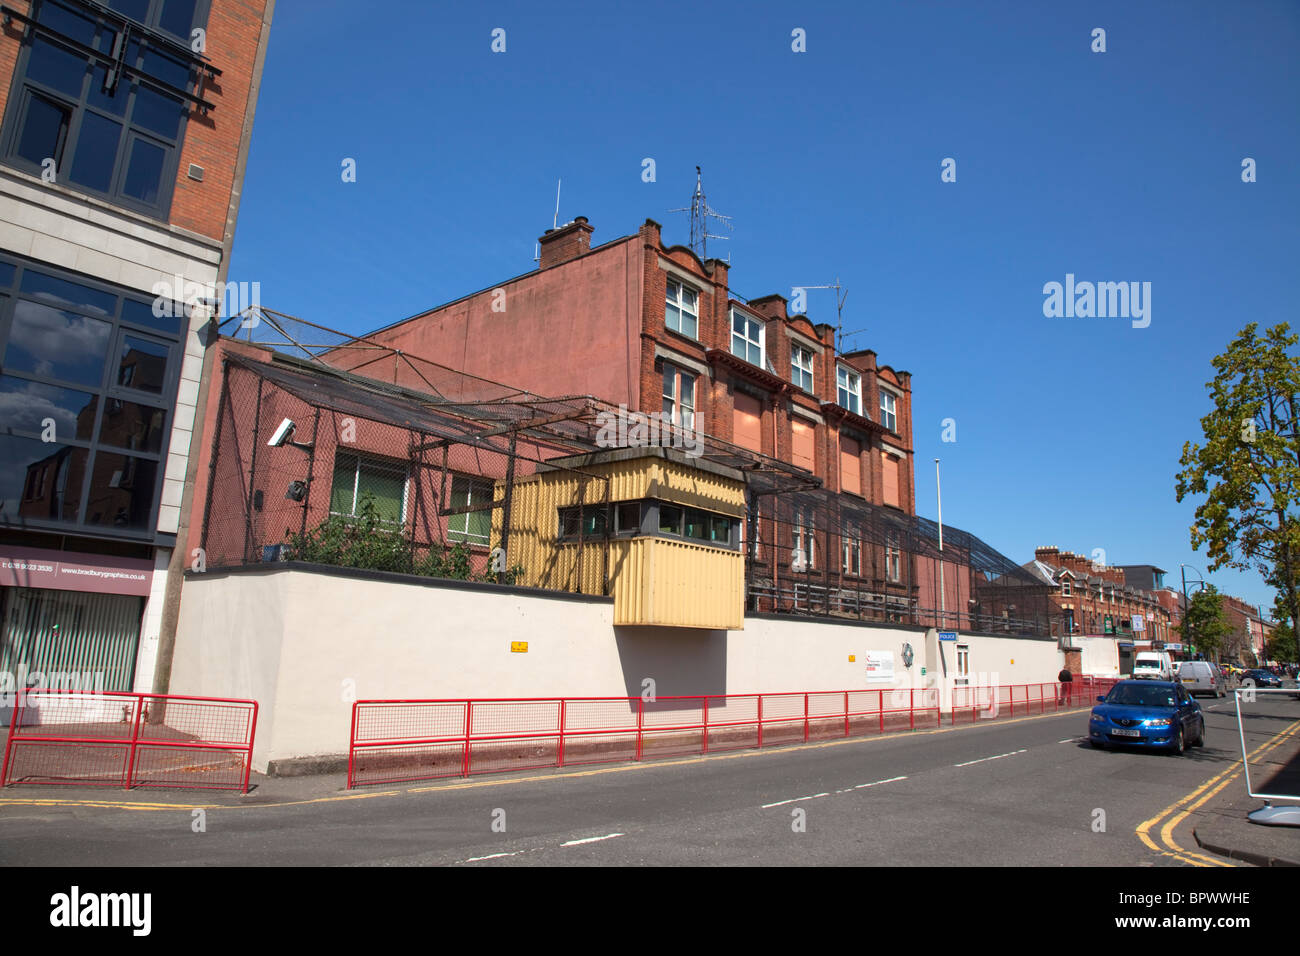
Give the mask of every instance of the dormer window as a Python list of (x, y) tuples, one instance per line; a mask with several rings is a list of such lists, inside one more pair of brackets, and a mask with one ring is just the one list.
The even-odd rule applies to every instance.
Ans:
[(665, 320), (667, 328), (693, 338), (698, 338), (698, 293), (675, 279), (669, 278), (666, 284)]
[(1062, 589), (1061, 593), (1063, 597), (1068, 597), (1072, 596), (1072, 592), (1071, 581), (1068, 579), (1063, 579), (1062, 584)]
[(813, 363), (813, 351), (798, 345), (792, 345), (792, 355), (791, 359), (793, 384), (807, 392), (814, 393)]
[(760, 368), (764, 367), (765, 330), (763, 324), (734, 308), (731, 310), (732, 320), (731, 350), (734, 355)]
[(881, 388), (881, 423), (892, 432), (897, 433), (897, 401), (895, 395)]
[(861, 378), (859, 374), (843, 366), (837, 366), (837, 404), (855, 414), (862, 415), (861, 390)]

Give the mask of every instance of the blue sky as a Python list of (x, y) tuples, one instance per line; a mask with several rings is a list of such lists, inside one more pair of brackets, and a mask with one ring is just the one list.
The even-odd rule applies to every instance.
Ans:
[[(1195, 503), (1173, 500), (1182, 442), (1199, 438), (1212, 360), (1247, 322), (1296, 324), (1294, 281), (1300, 224), (1300, 2), (826, 3), (435, 3), (394, 0), (372, 14), (342, 1), (277, 4), (229, 279), (261, 282), (262, 304), (352, 333), (370, 330), (532, 269), (535, 239), (552, 224), (556, 179), (563, 179), (559, 221), (588, 215), (598, 243), (633, 232), (646, 217), (663, 223), (666, 242), (688, 242), (687, 205), (700, 164), (710, 205), (734, 219), (732, 239), (710, 244), (710, 254), (731, 257), (732, 290), (748, 298), (842, 280), (850, 343), (913, 375), (918, 511), (935, 515), (934, 457), (942, 457), (943, 517), (1023, 563), (1041, 543), (1090, 554), (1102, 547), (1110, 564), (1157, 563), (1176, 587), (1182, 561), (1224, 590), (1269, 607), (1273, 597), (1258, 575), (1209, 570), (1188, 544)], [(1079, 281), (1151, 282), (1151, 325), (1134, 329), (1126, 318), (1045, 318), (1043, 286), (1070, 273)], [(833, 293), (808, 293), (812, 320), (835, 322)], [(956, 419), (957, 442), (941, 442), (942, 419)], [(1243, 158), (1257, 161), (1257, 182), (1241, 182)], [(943, 159), (956, 160), (956, 183), (940, 182)], [(342, 182), (343, 159), (357, 160), (357, 182)], [(643, 158), (655, 159), (657, 182), (641, 181)], [(791, 51), (793, 29), (806, 30), (806, 53)], [(493, 29), (505, 29), (506, 52), (490, 51)], [(1096, 27), (1106, 30), (1106, 53), (1091, 52)]]

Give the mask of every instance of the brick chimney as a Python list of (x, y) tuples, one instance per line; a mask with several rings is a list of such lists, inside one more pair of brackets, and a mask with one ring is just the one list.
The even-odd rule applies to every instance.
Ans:
[(1036, 548), (1035, 555), (1036, 559), (1046, 564), (1054, 566), (1058, 566), (1059, 548), (1056, 546), (1045, 546)]
[(594, 228), (589, 225), (586, 217), (578, 216), (571, 222), (557, 228), (548, 230), (539, 240), (540, 250), (539, 269), (544, 269), (574, 259), (590, 250), (590, 238)]

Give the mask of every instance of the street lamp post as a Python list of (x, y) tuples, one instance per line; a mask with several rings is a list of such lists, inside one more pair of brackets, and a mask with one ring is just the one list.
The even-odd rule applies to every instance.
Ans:
[(946, 598), (944, 576), (942, 512), (939, 465), (940, 459), (935, 457), (936, 473), (936, 488), (938, 515), (939, 549), (940, 616), (940, 629), (944, 628), (946, 624)]
[(1182, 619), (1180, 621), (1180, 637), (1183, 643), (1190, 645), (1190, 641), (1187, 640), (1187, 635), (1185, 625), (1188, 607), (1187, 586), (1185, 573), (1186, 569), (1190, 568), (1197, 573), (1200, 583), (1204, 587), (1203, 577), (1197, 569), (1191, 566), (1180, 563), (1180, 573), (1182, 581), (1183, 611)]

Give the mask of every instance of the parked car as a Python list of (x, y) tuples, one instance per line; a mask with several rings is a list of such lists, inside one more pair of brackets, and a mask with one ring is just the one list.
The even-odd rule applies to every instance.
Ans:
[(1253, 681), (1254, 685), (1258, 687), (1271, 688), (1282, 688), (1282, 683), (1281, 679), (1269, 671), (1261, 669), (1253, 669), (1245, 672), (1242, 677), (1243, 684), (1247, 681)]
[(1187, 661), (1182, 663), (1178, 670), (1178, 680), (1191, 696), (1195, 697), (1199, 694), (1206, 694), (1219, 698), (1226, 696), (1225, 683), (1221, 670), (1215, 665), (1205, 661)]
[(1089, 722), (1089, 742), (1093, 747), (1130, 746), (1151, 749), (1162, 749), (1177, 754), (1183, 753), (1187, 746), (1203, 746), (1205, 741), (1205, 722), (1200, 706), (1179, 683), (1141, 679), (1119, 681), (1092, 709)]

